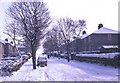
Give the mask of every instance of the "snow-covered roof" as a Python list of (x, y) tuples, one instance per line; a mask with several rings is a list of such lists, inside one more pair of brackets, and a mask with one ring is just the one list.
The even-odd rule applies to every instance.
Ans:
[(103, 27), (94, 32), (90, 34), (85, 34), (80, 37), (80, 39), (83, 39), (89, 36), (90, 35), (95, 33), (96, 34), (107, 34), (105, 33), (109, 34), (113, 33), (111, 34), (118, 34), (119, 33), (120, 35), (120, 31), (113, 30), (108, 28)]
[(7, 42), (5, 41), (0, 39), (0, 42), (4, 44)]
[(92, 32), (98, 34), (102, 34), (109, 33), (116, 34), (120, 33), (120, 31), (113, 30), (108, 28), (103, 27), (94, 32)]
[(89, 36), (88, 34), (85, 34), (81, 36), (80, 39), (83, 39)]

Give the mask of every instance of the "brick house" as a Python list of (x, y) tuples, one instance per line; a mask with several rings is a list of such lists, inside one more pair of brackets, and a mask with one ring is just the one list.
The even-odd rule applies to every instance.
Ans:
[(120, 32), (110, 29), (103, 27), (100, 28), (96, 31), (89, 35), (85, 34), (82, 36), (80, 36), (82, 37), (77, 40), (77, 47), (78, 47), (77, 51), (95, 51), (99, 50), (99, 47), (102, 47), (104, 45), (109, 45), (107, 46), (112, 45), (114, 46), (115, 45), (119, 46), (118, 45), (118, 36), (120, 36)]
[(6, 42), (4, 46), (4, 51), (5, 57), (11, 55), (13, 55), (14, 51), (14, 48), (12, 44), (7, 42)]
[(5, 41), (0, 39), (0, 58), (1, 58), (13, 55), (15, 54), (16, 50), (12, 44), (10, 43), (7, 42), (9, 41)]
[(4, 48), (5, 42), (2, 40), (0, 40), (0, 57), (1, 59), (4, 55)]

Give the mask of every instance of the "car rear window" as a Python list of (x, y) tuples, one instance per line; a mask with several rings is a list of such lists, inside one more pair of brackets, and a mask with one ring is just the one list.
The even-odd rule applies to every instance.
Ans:
[(46, 60), (46, 57), (38, 57), (39, 60)]

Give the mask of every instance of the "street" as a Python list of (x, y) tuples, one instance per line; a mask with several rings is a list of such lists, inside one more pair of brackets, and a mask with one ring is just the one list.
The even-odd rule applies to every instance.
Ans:
[(29, 59), (28, 62), (25, 63), (17, 72), (13, 72), (13, 75), (4, 77), (0, 77), (0, 80), (3, 81), (117, 81), (118, 79), (117, 75), (118, 73), (118, 69), (116, 69), (112, 67), (107, 66), (103, 66), (96, 64), (87, 63), (83, 62), (80, 62), (72, 60), (69, 62), (68, 63), (66, 59), (61, 59), (50, 57), (52, 58), (48, 59), (48, 66), (46, 67), (37, 67), (37, 69), (35, 70), (32, 69), (32, 59)]

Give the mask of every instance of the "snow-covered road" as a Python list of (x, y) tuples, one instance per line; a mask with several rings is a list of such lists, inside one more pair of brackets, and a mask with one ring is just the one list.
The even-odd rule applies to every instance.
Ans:
[(108, 67), (101, 66), (96, 64), (92, 64), (83, 62), (72, 61), (72, 60), (69, 62), (68, 63), (66, 59), (60, 59), (60, 60), (56, 58), (52, 58), (48, 59), (48, 66), (46, 67), (40, 67), (35, 70), (32, 69), (32, 61), (30, 58), (29, 61), (24, 64), (17, 72), (14, 72), (12, 76), (8, 77), (9, 76), (4, 77), (0, 77), (0, 81), (117, 81), (118, 79), (117, 74), (118, 76), (118, 69), (117, 69), (110, 67), (106, 66)]

